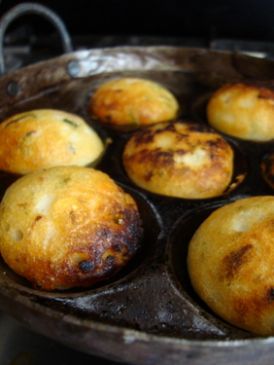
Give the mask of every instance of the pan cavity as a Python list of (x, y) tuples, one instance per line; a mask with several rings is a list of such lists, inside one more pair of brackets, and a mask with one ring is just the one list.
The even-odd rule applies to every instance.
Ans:
[(274, 151), (271, 152), (266, 154), (263, 158), (261, 162), (261, 173), (265, 181), (268, 185), (270, 188), (274, 189)]
[[(187, 121), (179, 121), (175, 123), (161, 125), (162, 130), (157, 129), (140, 131), (128, 139), (123, 145), (116, 148), (115, 155), (121, 156), (119, 161), (116, 165), (116, 172), (131, 184), (140, 188), (147, 194), (164, 198), (177, 198), (187, 200), (206, 200), (228, 196), (242, 186), (247, 174), (247, 161), (244, 151), (233, 139), (221, 136), (217, 133), (212, 133), (212, 129)], [(180, 130), (183, 128), (187, 129), (185, 133)]]
[[(147, 266), (147, 261), (151, 259), (159, 254), (159, 246), (162, 242), (163, 223), (156, 209), (145, 196), (134, 190), (123, 185), (122, 188), (130, 194), (134, 199), (138, 207), (142, 221), (143, 233), (140, 243), (140, 247), (136, 254), (126, 266), (112, 276), (95, 284), (88, 287), (51, 291), (43, 291), (35, 287), (25, 279), (18, 275), (6, 265), (4, 261), (0, 258), (0, 282), (4, 282), (7, 287), (29, 294), (39, 297), (52, 298), (80, 297), (95, 294), (113, 289), (118, 288), (121, 283), (131, 281), (146, 264)], [(53, 197), (44, 195), (37, 203), (36, 208), (36, 214), (45, 214), (52, 203)], [(9, 227), (10, 232), (13, 236), (14, 242), (19, 244), (24, 238), (19, 227)], [(81, 259), (79, 262), (79, 269), (83, 274), (93, 269), (91, 262)], [(113, 257), (108, 254), (105, 258), (110, 266), (112, 265)], [(48, 239), (52, 234), (53, 227), (49, 221), (48, 228)], [(117, 245), (116, 250), (120, 249)]]
[(187, 262), (188, 249), (191, 239), (198, 228), (210, 214), (223, 204), (219, 202), (206, 205), (204, 207), (195, 209), (187, 213), (177, 220), (170, 234), (167, 247), (168, 269), (170, 277), (179, 294), (188, 300), (200, 312), (211, 321), (215, 323), (229, 331), (231, 336), (248, 336), (248, 334), (230, 326), (216, 315), (201, 299), (193, 289), (188, 271)]

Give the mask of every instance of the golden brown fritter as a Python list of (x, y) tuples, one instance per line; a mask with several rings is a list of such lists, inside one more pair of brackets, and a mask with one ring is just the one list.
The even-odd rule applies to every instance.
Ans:
[(193, 287), (208, 306), (217, 314), (224, 319), (234, 325), (260, 335), (274, 335), (274, 202), (274, 196), (260, 196), (242, 199), (224, 206), (215, 211), (203, 222), (194, 235), (190, 243), (188, 255), (188, 268)]
[(247, 140), (256, 141), (268, 141), (274, 138), (274, 91), (265, 87), (241, 83), (235, 83), (224, 86), (215, 92), (210, 99), (207, 108), (208, 123), (218, 130), (232, 136)]
[(172, 123), (158, 124), (141, 130), (134, 134), (127, 143), (123, 155), (123, 161), (126, 172), (132, 181), (137, 185), (151, 192), (163, 195), (182, 198), (196, 199), (213, 197), (222, 194), (230, 182), (233, 171), (233, 151), (229, 144), (219, 135), (215, 133), (202, 131), (198, 125), (187, 123), (176, 122)]
[(98, 88), (90, 100), (90, 111), (91, 115), (96, 117), (101, 123), (120, 129), (133, 129), (142, 126), (175, 119), (178, 114), (179, 108), (178, 103), (174, 96), (164, 87), (154, 82), (148, 80), (133, 78), (123, 78), (121, 79), (115, 79), (105, 83)]
[(113, 180), (104, 173), (93, 169), (81, 167), (57, 167), (46, 170), (37, 171), (21, 178), (11, 185), (6, 192), (0, 207), (0, 252), (6, 263), (17, 273), (39, 287), (48, 290), (88, 286), (111, 276), (127, 264), (139, 247), (142, 231), (140, 218), (136, 204), (132, 197), (115, 184)]
[(25, 174), (38, 169), (61, 165), (78, 165), (83, 166), (94, 162), (100, 157), (103, 152), (104, 147), (102, 142), (98, 135), (77, 115), (57, 110), (45, 109), (33, 110), (15, 115), (3, 121), (0, 125), (0, 169), (14, 173), (21, 174)]

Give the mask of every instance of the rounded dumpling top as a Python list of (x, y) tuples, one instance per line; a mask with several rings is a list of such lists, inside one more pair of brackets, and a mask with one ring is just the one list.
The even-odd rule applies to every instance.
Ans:
[(120, 129), (134, 129), (146, 125), (171, 120), (177, 117), (179, 109), (178, 102), (171, 92), (161, 85), (155, 82), (143, 79), (135, 78), (123, 78), (112, 80), (102, 84), (95, 92), (90, 99), (90, 109), (91, 115), (96, 117), (101, 123)]
[(188, 268), (192, 284), (197, 293), (212, 310), (225, 320), (234, 325), (260, 335), (274, 335), (274, 329), (274, 196), (257, 196), (238, 200), (216, 210), (203, 222), (194, 235), (190, 243), (188, 255)]
[(110, 277), (124, 266), (133, 256), (139, 247), (142, 233), (141, 221), (137, 206), (132, 197), (126, 193), (106, 174), (90, 168), (72, 166), (74, 167), (55, 167), (50, 169), (37, 171), (20, 178), (8, 188), (1, 203), (0, 210), (0, 251), (4, 260), (15, 272), (24, 277), (37, 286), (48, 290), (87, 286)]
[(38, 169), (51, 167), (61, 165), (78, 165), (82, 166), (93, 163), (102, 155), (104, 148), (103, 142), (94, 130), (89, 126), (85, 122), (82, 118), (77, 115), (58, 110), (50, 109), (37, 109), (17, 114), (6, 119), (0, 124), (0, 169), (14, 173), (21, 174), (25, 174)]
[(125, 147), (123, 154), (123, 161), (126, 172), (132, 181), (137, 185), (151, 192), (167, 196), (191, 199), (199, 199), (213, 197), (222, 194), (229, 184), (233, 173), (233, 151), (229, 144), (219, 135), (210, 131), (205, 131), (197, 124), (176, 122), (172, 123), (157, 124), (138, 131), (130, 138)]
[(208, 123), (218, 130), (227, 134), (241, 139), (253, 141), (268, 141), (274, 139), (274, 91), (265, 87), (242, 83), (227, 84), (216, 91), (210, 98), (207, 108)]

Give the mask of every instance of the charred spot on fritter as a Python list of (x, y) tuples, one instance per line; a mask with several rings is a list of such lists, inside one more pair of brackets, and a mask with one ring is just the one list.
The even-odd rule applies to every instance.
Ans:
[(137, 132), (134, 136), (134, 141), (136, 145), (145, 144), (145, 143), (149, 143), (153, 142), (155, 134), (155, 131), (148, 130), (144, 129), (144, 130)]
[(179, 142), (183, 140), (188, 140), (186, 139), (190, 136), (186, 133), (177, 133), (176, 136), (176, 140)]
[(163, 129), (165, 131), (176, 132), (176, 130), (175, 123), (173, 122), (169, 122), (171, 123), (167, 123)]
[(246, 314), (247, 315), (250, 305), (249, 301), (248, 301), (243, 298), (239, 298), (235, 299), (233, 304), (235, 311), (237, 314), (238, 320), (244, 322), (245, 318)]
[(85, 260), (78, 263), (79, 267), (79, 268), (83, 273), (87, 273), (91, 272), (94, 268), (94, 263), (91, 261)]
[(44, 217), (41, 215), (37, 215), (34, 219), (31, 226), (31, 229), (33, 229), (36, 223), (42, 219)]
[(105, 262), (109, 271), (110, 268), (111, 270), (115, 264), (115, 256), (109, 255), (108, 255), (105, 260)]
[(162, 165), (162, 166), (166, 165), (168, 166), (173, 163), (173, 156), (172, 152), (168, 151), (163, 151), (159, 148), (154, 149), (154, 150), (150, 149), (146, 149), (144, 148), (139, 151), (136, 155), (127, 157), (128, 162), (129, 161), (135, 161), (137, 162), (147, 164), (145, 163), (153, 164), (158, 163)]
[(262, 87), (260, 88), (259, 89), (258, 98), (263, 99), (269, 99), (274, 101), (274, 91), (268, 88), (264, 88)]
[(112, 248), (114, 252), (116, 252), (120, 253), (124, 251), (124, 246), (120, 243), (116, 243), (112, 245)]
[(145, 181), (149, 182), (153, 176), (153, 171), (148, 171), (144, 176)]
[[(240, 269), (242, 265), (244, 265), (248, 260), (248, 255), (247, 257), (248, 252), (254, 247), (250, 244), (248, 244), (232, 252), (225, 256), (223, 260), (224, 266), (225, 277), (229, 280), (233, 279), (234, 277)], [(221, 270), (223, 271), (223, 267)]]
[(177, 155), (184, 155), (189, 152), (185, 149), (179, 148), (181, 149), (176, 149), (175, 152)]
[(268, 302), (272, 303), (274, 300), (274, 287), (270, 287), (267, 291), (267, 293), (266, 297)]
[(188, 126), (188, 131), (193, 132), (203, 132), (207, 131), (207, 128), (201, 124), (190, 123), (186, 126)]
[(227, 146), (226, 142), (222, 139), (220, 138), (216, 138), (211, 140), (206, 141), (206, 145), (210, 148), (222, 149)]

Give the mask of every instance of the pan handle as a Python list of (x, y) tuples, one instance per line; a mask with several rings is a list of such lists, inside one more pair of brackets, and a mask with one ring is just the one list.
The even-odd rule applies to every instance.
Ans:
[(7, 12), (3, 16), (0, 21), (0, 75), (4, 75), (5, 71), (4, 54), (3, 50), (4, 44), (4, 35), (8, 27), (13, 20), (22, 15), (33, 13), (37, 14), (42, 16), (51, 22), (57, 29), (61, 38), (64, 52), (67, 53), (72, 52), (73, 49), (70, 37), (65, 25), (60, 17), (54, 12), (48, 8), (42, 5), (35, 3), (27, 2), (18, 5), (12, 8)]

